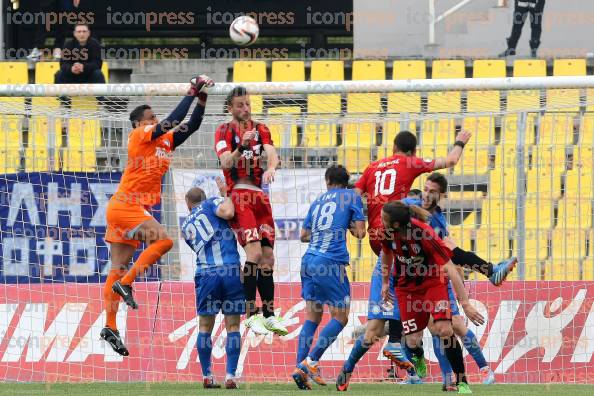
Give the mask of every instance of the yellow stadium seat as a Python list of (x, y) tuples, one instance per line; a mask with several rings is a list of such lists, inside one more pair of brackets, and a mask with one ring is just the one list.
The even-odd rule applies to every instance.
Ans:
[(283, 106), (285, 107), (268, 108), (268, 114), (272, 116), (267, 124), (270, 130), (272, 139), (275, 145), (282, 148), (293, 147), (297, 146), (297, 122), (296, 117), (300, 114), (301, 110), (299, 106)]
[[(523, 280), (528, 281), (533, 281), (542, 280), (542, 274), (541, 263), (534, 259), (528, 259), (527, 257), (525, 264), (525, 271)], [(520, 280), (519, 275), (518, 267), (517, 267), (508, 275), (507, 280)]]
[(535, 169), (545, 170), (555, 174), (559, 174), (565, 171), (567, 161), (566, 148), (562, 145), (545, 145), (543, 144), (534, 146), (532, 150), (532, 168)]
[(101, 71), (104, 76), (106, 83), (110, 82), (109, 81), (109, 66), (107, 61), (103, 59)]
[[(501, 131), (500, 144), (512, 145), (517, 145), (518, 133), (518, 124), (519, 116), (516, 114), (509, 114), (504, 116), (502, 120)], [(536, 118), (535, 114), (528, 114), (526, 121), (526, 126), (524, 144), (527, 145), (531, 145), (535, 143), (535, 122)]]
[[(352, 93), (347, 95), (347, 113), (377, 113), (381, 112), (381, 95), (378, 93)], [(353, 61), (352, 68), (352, 80), (385, 80), (385, 61), (362, 61)]]
[(23, 117), (16, 115), (0, 115), (0, 149), (18, 147), (22, 147), (22, 137), (21, 133), (22, 129)]
[(544, 280), (549, 281), (577, 281), (581, 280), (580, 269), (580, 259), (560, 259), (553, 259), (549, 260), (545, 263), (544, 274)]
[[(517, 167), (516, 163), (517, 157), (517, 146), (510, 144), (501, 145), (501, 144), (496, 147), (495, 162), (494, 169), (501, 169), (508, 168), (514, 171)], [(527, 148), (524, 148), (524, 162), (526, 168), (529, 163), (529, 154)]]
[(463, 224), (466, 228), (470, 228), (473, 229), (477, 227), (478, 223), (476, 213), (476, 211), (471, 211), (463, 220)]
[[(233, 82), (239, 83), (246, 82), (266, 82), (266, 63), (263, 61), (235, 61), (233, 69)], [(261, 95), (250, 95), (250, 101), (252, 113), (257, 114), (261, 114), (263, 111), (263, 99)]]
[(21, 158), (20, 157), (19, 147), (5, 147), (0, 149), (0, 174), (7, 174), (16, 173), (19, 171)]
[[(539, 108), (540, 104), (540, 90), (519, 90), (517, 91), (509, 91), (507, 98), (507, 110), (511, 111), (522, 110), (533, 110)], [(546, 60), (539, 60), (531, 59), (529, 60), (518, 60), (514, 61), (513, 77), (546, 77)]]
[(99, 120), (74, 118), (68, 120), (68, 146), (74, 148), (97, 148), (101, 146), (101, 126)]
[(417, 150), (417, 156), (430, 159), (439, 158), (444, 158), (447, 156), (449, 149), (449, 145), (431, 145), (426, 146), (422, 144)]
[[(50, 119), (45, 116), (32, 116), (29, 121), (29, 132), (28, 147), (36, 149), (45, 149), (49, 147), (50, 143)], [(58, 148), (62, 146), (62, 123), (60, 118), (54, 118), (53, 125), (54, 139), (54, 147)]]
[(479, 116), (477, 117), (465, 117), (463, 120), (462, 129), (468, 131), (472, 133), (472, 140), (478, 144), (488, 145), (494, 143), (495, 139), (495, 118), (486, 116)]
[[(59, 69), (59, 62), (37, 62), (35, 65), (35, 84), (55, 84), (55, 74)], [(32, 107), (38, 106), (54, 108), (59, 107), (60, 104), (57, 97), (33, 97), (32, 100)]]
[(549, 230), (545, 229), (526, 229), (525, 236), (525, 256), (527, 260), (537, 260), (541, 261), (545, 260), (548, 256), (549, 244)]
[(472, 233), (473, 229), (472, 227), (462, 226), (452, 226), (448, 227), (448, 231), (449, 235), (460, 248), (464, 250), (471, 250), (471, 245)]
[(96, 98), (87, 96), (88, 97), (71, 97), (71, 108), (78, 110), (76, 111), (96, 112), (99, 106)]
[(356, 273), (356, 277), (357, 281), (362, 282), (370, 282), (372, 274), (377, 262), (377, 257), (371, 248), (369, 242), (369, 237), (367, 234), (366, 237), (361, 241), (360, 246), (360, 255), (358, 263), (358, 267)]
[(482, 60), (475, 60), (473, 63), (473, 78), (506, 78), (506, 64), (505, 60), (484, 59)]
[(327, 148), (336, 146), (337, 140), (337, 125), (328, 121), (327, 119), (323, 118), (317, 119), (313, 117), (309, 117), (306, 121), (303, 132), (302, 141), (302, 145), (306, 147), (317, 148)]
[[(496, 112), (500, 111), (500, 91), (469, 91), (467, 94), (467, 111), (472, 112), (487, 111)], [(473, 64), (473, 78), (499, 78), (506, 77), (506, 64), (504, 60), (488, 60), (475, 60)]]
[(481, 228), (503, 228), (510, 229), (515, 227), (516, 223), (516, 203), (515, 199), (505, 199), (489, 198), (483, 201), (481, 219)]
[(580, 145), (575, 148), (574, 152), (573, 165), (573, 169), (584, 168), (582, 169), (591, 168), (594, 164), (594, 147), (585, 145)]
[(551, 257), (554, 259), (580, 259), (586, 255), (586, 231), (574, 229), (556, 229), (552, 231), (551, 241), (552, 239)]
[(570, 198), (564, 198), (558, 202), (558, 210), (557, 229), (575, 230), (579, 229), (582, 230), (587, 229), (592, 227), (592, 204), (590, 199)]
[(541, 117), (538, 132), (538, 144), (561, 145), (573, 145), (574, 123), (575, 114), (571, 113), (547, 113)]
[(96, 171), (96, 154), (94, 149), (90, 148), (76, 149), (78, 148), (69, 148), (64, 152), (63, 163), (63, 170), (73, 172), (92, 172)]
[[(420, 93), (411, 92), (401, 93), (388, 93), (387, 112), (390, 113), (421, 113), (421, 97)], [(392, 79), (397, 80), (422, 79), (426, 79), (426, 63), (422, 60), (411, 60), (407, 61), (394, 61)]]
[[(416, 132), (416, 122), (412, 121), (387, 121), (383, 123), (383, 128), (382, 145), (387, 147), (391, 151), (396, 135), (402, 130), (407, 130), (414, 133)], [(401, 127), (404, 123), (404, 129)]]
[(316, 114), (341, 114), (341, 99), (340, 94), (309, 94), (307, 100), (307, 110), (309, 115)]
[(55, 154), (53, 159), (50, 159), (49, 150), (44, 148), (27, 148), (25, 151), (25, 172), (41, 172), (56, 171), (59, 167), (59, 160), (58, 149), (55, 150)]
[[(28, 84), (28, 70), (26, 62), (0, 62), (0, 84)], [(1, 97), (0, 102), (4, 104), (4, 109), (10, 109), (10, 111), (19, 112), (24, 111), (24, 106), (25, 102), (23, 97)]]
[(590, 241), (589, 254), (587, 258), (582, 262), (583, 269), (582, 274), (582, 279), (586, 281), (594, 281), (594, 251), (592, 237), (592, 232), (590, 235)]
[(359, 122), (347, 119), (343, 124), (342, 129), (342, 134), (343, 138), (342, 145), (348, 147), (354, 147), (367, 148), (375, 145), (376, 139), (376, 124), (373, 122)]
[(565, 197), (570, 198), (582, 198), (584, 199), (593, 198), (593, 189), (592, 168), (584, 167), (586, 168), (575, 168), (567, 172), (565, 180)]
[(272, 61), (272, 81), (275, 82), (303, 81), (305, 80), (305, 66), (303, 61)]
[(497, 262), (509, 257), (510, 255), (509, 239), (507, 230), (503, 228), (492, 228), (480, 228), (476, 230), (476, 235), (475, 239), (476, 245), (476, 254), (489, 262)]
[(594, 113), (584, 113), (580, 118), (580, 135), (578, 141), (578, 145), (594, 146)]
[[(461, 92), (440, 92), (438, 93), (428, 93), (428, 112), (434, 112), (457, 113), (461, 111)], [(432, 62), (432, 79), (442, 79), (465, 78), (465, 63), (461, 60), (438, 60)]]
[(311, 62), (311, 81), (333, 81), (344, 80), (344, 62), (337, 60), (319, 60)]
[(489, 148), (484, 146), (467, 145), (463, 151), (462, 157), (459, 162), (454, 168), (454, 174), (463, 175), (479, 175), (486, 174), (489, 170), (490, 161)]
[(433, 120), (429, 120), (424, 120), (422, 124), (422, 132), (421, 141), (423, 146), (440, 145), (452, 145), (455, 141), (455, 119), (443, 119)]
[[(546, 91), (547, 99), (547, 111), (578, 112), (580, 105), (580, 89), (550, 89)], [(586, 76), (586, 59), (555, 59), (553, 66), (553, 76)]]
[(525, 213), (525, 226), (529, 228), (549, 229), (553, 227), (554, 223), (553, 206), (553, 201), (549, 196), (543, 195), (538, 196), (531, 196), (526, 200)]
[(367, 166), (373, 161), (371, 153), (371, 149), (367, 148), (345, 147), (340, 147), (337, 151), (338, 163), (344, 166), (352, 173), (362, 173)]
[(489, 172), (489, 180), (488, 193), (490, 197), (512, 198), (515, 194), (517, 190), (516, 185), (516, 170), (510, 167), (506, 168), (496, 167), (495, 169)]
[(558, 200), (561, 195), (561, 180), (560, 173), (551, 171), (551, 168), (541, 168), (539, 169), (531, 169), (526, 173), (527, 187), (527, 193), (530, 195), (538, 194), (542, 197)]

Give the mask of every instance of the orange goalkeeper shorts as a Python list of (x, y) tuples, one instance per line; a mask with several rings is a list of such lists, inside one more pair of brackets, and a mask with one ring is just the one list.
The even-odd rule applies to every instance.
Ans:
[(112, 197), (107, 206), (106, 213), (107, 227), (105, 241), (112, 243), (121, 243), (130, 245), (138, 248), (141, 242), (133, 239), (133, 235), (144, 222), (153, 218), (153, 217), (144, 206), (138, 204), (126, 203)]

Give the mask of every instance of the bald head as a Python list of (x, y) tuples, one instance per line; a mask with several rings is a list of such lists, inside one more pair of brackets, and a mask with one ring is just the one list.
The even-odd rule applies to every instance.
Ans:
[(186, 193), (185, 198), (188, 208), (190, 209), (197, 205), (206, 199), (206, 195), (204, 191), (201, 189), (197, 187), (193, 187)]

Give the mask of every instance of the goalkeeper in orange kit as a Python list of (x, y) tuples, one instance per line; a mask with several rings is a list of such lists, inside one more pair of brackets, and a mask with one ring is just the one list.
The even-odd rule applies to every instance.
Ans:
[[(206, 76), (202, 75), (192, 79), (190, 88), (187, 94), (167, 118), (160, 123), (151, 107), (147, 105), (138, 106), (129, 114), (133, 129), (128, 137), (128, 161), (118, 189), (109, 202), (106, 211), (107, 226), (106, 241), (110, 243), (111, 267), (103, 291), (106, 314), (106, 324), (99, 335), (119, 354), (128, 357), (129, 352), (122, 340), (116, 325), (116, 317), (121, 297), (127, 305), (136, 310), (138, 306), (133, 297), (132, 284), (138, 275), (141, 275), (171, 249), (173, 242), (162, 225), (155, 220), (148, 210), (160, 202), (161, 185), (162, 178), (169, 168), (173, 151), (198, 129), (203, 119), (207, 97), (207, 89), (215, 83)], [(142, 241), (147, 246), (129, 270), (128, 265)], [(188, 122), (181, 124), (196, 96), (198, 101)]]

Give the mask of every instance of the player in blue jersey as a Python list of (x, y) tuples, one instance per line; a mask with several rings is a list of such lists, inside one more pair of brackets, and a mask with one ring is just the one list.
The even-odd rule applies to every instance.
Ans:
[[(332, 165), (326, 171), (325, 176), (327, 191), (312, 203), (303, 224), (301, 232), (301, 242), (309, 242), (308, 249), (302, 259), (301, 269), (302, 297), (306, 302), (306, 320), (299, 335), (297, 355), (297, 365), (292, 377), (300, 389), (311, 389), (310, 378), (319, 385), (327, 385), (321, 376), (318, 362), (326, 350), (338, 336), (348, 321), (350, 302), (350, 286), (345, 267), (349, 264), (349, 255), (346, 244), (347, 231), (357, 238), (362, 239), (366, 234), (362, 200), (358, 194), (347, 188), (350, 175), (346, 169), (339, 165)], [(311, 348), (314, 334), (322, 319), (324, 305), (328, 305), (332, 320), (322, 329), (315, 345)]]
[[(515, 257), (505, 260), (494, 266), (473, 253), (464, 251), (458, 247), (456, 243), (449, 235), (447, 221), (439, 205), (440, 200), (446, 193), (448, 184), (447, 179), (442, 174), (434, 172), (427, 179), (420, 196), (412, 191), (403, 202), (409, 205), (418, 205), (430, 213), (429, 223), (439, 236), (453, 252), (452, 263), (470, 268), (478, 272), (485, 273), (490, 266), (491, 275), (489, 278), (493, 284), (497, 286), (501, 284), (513, 269), (517, 261)], [(464, 319), (461, 315), (450, 283), (448, 287), (452, 312), (452, 323), (454, 332), (462, 341), (464, 345), (477, 364), (481, 372), (484, 384), (491, 384), (495, 382), (494, 374), (488, 365), (480, 347), (478, 340), (474, 334), (466, 325)], [(450, 387), (452, 369), (440, 346), (439, 336), (433, 335), (433, 345), (442, 373), (445, 388)], [(413, 359), (416, 365), (424, 366), (424, 357), (415, 355)], [(433, 327), (431, 323), (429, 328), (434, 335)]]
[[(183, 223), (182, 230), (185, 241), (197, 255), (195, 281), (197, 312), (199, 316), (199, 331), (197, 341), (197, 347), (202, 370), (204, 388), (220, 388), (220, 385), (216, 383), (210, 370), (211, 363), (212, 343), (211, 335), (217, 314), (221, 311), (225, 316), (225, 324), (227, 333), (226, 346), (227, 357), (225, 387), (229, 389), (237, 389), (236, 371), (241, 348), (240, 317), (245, 311), (245, 297), (240, 275), (241, 269), (235, 236), (228, 223), (234, 216), (234, 205), (230, 198), (225, 197), (207, 198), (203, 190), (196, 187), (187, 192), (185, 199), (191, 213)], [(223, 195), (226, 195), (226, 188), (222, 180), (218, 179), (217, 183)]]

